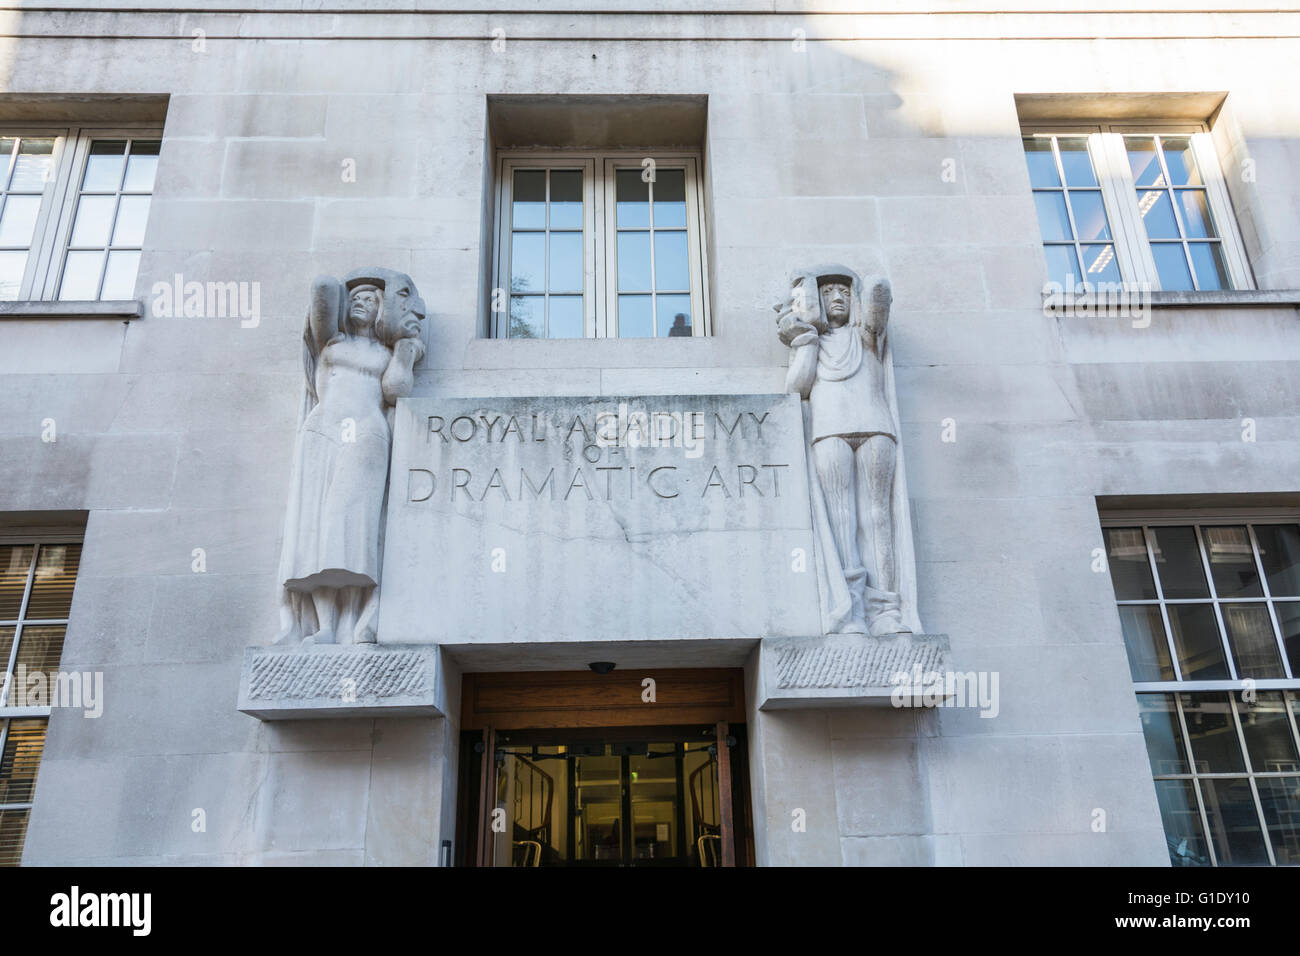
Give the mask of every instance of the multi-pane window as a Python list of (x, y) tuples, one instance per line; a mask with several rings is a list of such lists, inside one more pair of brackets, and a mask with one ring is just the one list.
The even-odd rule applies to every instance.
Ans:
[(1086, 137), (1031, 136), (1025, 138), (1025, 151), (1050, 275), (1064, 284), (1066, 275), (1072, 275), (1076, 286), (1085, 281), (1119, 282), (1120, 277), (1112, 235), (1099, 181), (1088, 151)]
[(617, 289), (617, 315), (619, 335), (626, 337), (682, 336), (691, 334), (691, 301), (690, 248), (687, 211), (685, 169), (657, 168), (655, 177), (647, 179), (640, 168), (614, 170)]
[[(82, 545), (71, 541), (48, 540), (39, 542), (0, 544), (0, 659), (3, 663), (3, 688), (0, 692), (0, 866), (19, 865), (44, 743), (51, 701), (48, 690), (58, 671)], [(34, 685), (47, 688), (35, 704), (31, 698)]]
[(77, 192), (72, 231), (68, 241), (58, 298), (68, 300), (125, 299), (133, 295), (157, 166), (159, 141), (138, 139), (101, 139), (90, 142)]
[(1175, 865), (1300, 865), (1300, 678), (1300, 523), (1286, 517), (1244, 518), (1226, 515), (1221, 518), (1128, 520), (1107, 517), (1104, 529), (1114, 590), (1171, 858)]
[(669, 337), (707, 334), (704, 253), (697, 156), (689, 155), (600, 154), (594, 155), (521, 153), (504, 155), (500, 164), (497, 230), (498, 252), (493, 289), (494, 335), (514, 338)]
[(37, 240), (37, 227), (43, 205), (52, 189), (52, 167), (55, 139), (47, 136), (0, 136), (0, 150), (7, 158), (3, 195), (0, 201), (0, 300), (18, 300), (27, 273), (33, 245)]
[(512, 170), (510, 224), (508, 247), (509, 279), (508, 337), (521, 338), (573, 338), (585, 336), (584, 291), (589, 284), (585, 243), (591, 234), (589, 188), (592, 177), (592, 163), (582, 163), (571, 168), (515, 166)]
[(1251, 280), (1244, 252), (1235, 230), (1229, 201), (1208, 132), (1184, 127), (1135, 129), (1119, 126), (1026, 131), (1023, 142), (1050, 278), (1065, 288), (1123, 282), (1165, 291), (1204, 291), (1250, 288)]
[(0, 150), (8, 151), (0, 218), (0, 300), (109, 300), (132, 298), (155, 179), (160, 142), (156, 131), (67, 129), (0, 132)]

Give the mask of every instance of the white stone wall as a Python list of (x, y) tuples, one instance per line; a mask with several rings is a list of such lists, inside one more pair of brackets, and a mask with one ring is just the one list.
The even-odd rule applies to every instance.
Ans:
[[(837, 259), (893, 279), (895, 352), (917, 546), (921, 616), (928, 631), (948, 633), (958, 668), (1001, 672), (1001, 716), (985, 720), (972, 711), (759, 713), (749, 724), (760, 862), (775, 864), (1164, 864), (1164, 843), (1109, 581), (1088, 567), (1101, 538), (1094, 495), (1295, 491), (1300, 338), (1293, 308), (1158, 310), (1145, 331), (1116, 320), (1050, 319), (1040, 309), (1045, 271), (1012, 95), (1038, 92), (1227, 91), (1230, 125), (1215, 134), (1227, 169), (1253, 158), (1256, 181), (1233, 183), (1233, 200), (1260, 288), (1300, 287), (1300, 104), (1284, 81), (1299, 58), (1296, 14), (1125, 13), (1179, 5), (1109, 1), (1086, 13), (1050, 13), (1064, 3), (1006, 4), (1030, 12), (969, 15), (910, 0), (867, 14), (756, 13), (750, 3), (664, 4), (656, 15), (552, 16), (546, 8), (611, 8), (611, 3), (546, 3), (529, 15), (406, 13), (398, 0), (331, 4), (358, 14), (299, 14), (297, 0), (260, 3), (269, 12), (169, 12), (164, 4), (135, 0), (132, 13), (2, 12), (0, 79), (6, 91), (171, 94), (138, 294), (171, 276), (261, 283), (261, 324), (242, 329), (237, 319), (0, 320), (0, 510), (88, 510), (85, 554), (63, 658), (65, 668), (104, 670), (108, 700), (101, 720), (54, 712), (27, 842), (27, 863), (432, 863), (453, 822), (456, 732), (451, 720), (262, 724), (235, 711), (241, 651), (276, 632), (276, 562), (301, 385), (299, 340), (310, 278), (374, 262), (410, 273), (429, 304), (429, 348), (417, 396), (766, 393), (783, 389), (785, 355), (770, 312), (791, 267)], [(713, 337), (649, 341), (509, 342), (482, 338), (487, 93), (704, 93)], [(41, 419), (59, 421), (58, 443), (40, 443)], [(1240, 418), (1255, 418), (1259, 441), (1240, 441)], [(1107, 810), (1108, 833), (1091, 832), (1092, 809)], [(207, 833), (191, 832), (192, 809), (207, 811)], [(957, 442), (940, 442), (942, 419), (956, 420)], [(791, 832), (793, 809), (807, 810), (807, 833)], [(191, 571), (192, 549), (206, 550), (207, 573)], [(504, 53), (490, 47), (495, 26), (507, 30)], [(343, 160), (356, 160), (356, 183), (339, 176)]]

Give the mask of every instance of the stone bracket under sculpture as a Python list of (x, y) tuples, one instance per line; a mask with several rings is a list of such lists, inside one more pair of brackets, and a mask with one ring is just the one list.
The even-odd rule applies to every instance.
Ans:
[(263, 720), (375, 717), (444, 716), (443, 692), (439, 682), (439, 647), (427, 645), (372, 645), (344, 648), (323, 645), (294, 648), (252, 647), (245, 649), (237, 710)]
[(893, 707), (899, 693), (910, 701), (929, 689), (935, 676), (950, 672), (948, 636), (903, 634), (882, 638), (853, 634), (840, 634), (805, 637), (766, 638), (760, 643), (758, 666), (757, 707), (761, 710), (861, 706)]

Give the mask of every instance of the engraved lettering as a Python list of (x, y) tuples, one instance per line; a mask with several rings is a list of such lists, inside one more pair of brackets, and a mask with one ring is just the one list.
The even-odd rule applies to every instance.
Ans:
[[(739, 496), (743, 499), (746, 485), (750, 486), (761, 498), (763, 495), (761, 489), (757, 486), (756, 481), (758, 474), (758, 470), (753, 465), (741, 464), (737, 466), (739, 482)], [(748, 477), (745, 475), (748, 471)]]
[[(652, 412), (651, 417), (651, 424), (652, 444), (656, 445), (667, 444), (678, 438), (680, 422), (680, 414), (675, 412)], [(668, 435), (664, 434), (663, 425), (664, 419), (672, 424), (672, 431)]]
[(721, 488), (726, 498), (731, 498), (731, 494), (721, 476), (717, 466), (715, 465), (711, 469), (708, 481), (700, 497), (706, 497), (710, 489), (716, 487)]
[[(453, 483), (451, 495), (452, 502), (456, 501), (456, 490), (462, 488), (468, 493), (472, 501), (472, 494), (469, 490), (468, 485), (471, 478), (471, 473), (468, 469), (460, 468), (453, 468), (452, 473)], [(461, 475), (465, 476), (463, 482), (457, 479)]]
[(661, 471), (668, 470), (677, 470), (675, 466), (660, 466), (651, 470), (647, 478), (647, 483), (651, 489), (658, 497), (664, 499), (678, 497), (678, 492), (674, 490), (672, 494), (664, 494), (655, 486), (654, 481), (656, 474)]
[(616, 466), (600, 466), (595, 469), (598, 472), (606, 472), (605, 500), (612, 500), (612, 472), (623, 471), (622, 467)]
[(569, 496), (575, 487), (580, 487), (585, 493), (588, 500), (594, 500), (593, 496), (585, 481), (582, 469), (578, 468), (564, 496), (564, 500), (567, 501)]
[(703, 431), (704, 427), (703, 413), (699, 412), (692, 412), (688, 414), (690, 419), (689, 430), (689, 438), (693, 441), (701, 441), (704, 437)]
[(779, 472), (777, 469), (789, 468), (787, 464), (773, 465), (765, 464), (760, 467), (767, 469), (773, 469), (772, 473), (773, 481), (773, 487), (774, 497), (780, 497), (779, 482)]
[[(412, 468), (408, 470), (408, 502), (419, 502), (428, 500), (433, 494), (436, 488), (436, 477), (432, 472), (426, 469)], [(427, 476), (427, 490), (420, 496), (416, 497), (415, 490), (417, 485), (416, 474)], [(420, 483), (424, 484), (424, 479), (420, 479)]]
[[(730, 438), (736, 429), (740, 428), (743, 417), (743, 413), (737, 413), (736, 418), (731, 428), (727, 428), (725, 423), (720, 414), (715, 412), (715, 428), (714, 433), (716, 438), (719, 425), (727, 434)], [(743, 429), (741, 432), (743, 438)]]
[(480, 497), (480, 501), (484, 500), (489, 490), (493, 488), (498, 488), (506, 501), (512, 500), (506, 489), (499, 470), (494, 468), (488, 483)]
[[(474, 418), (467, 416), (460, 416), (452, 421), (450, 427), (450, 432), (455, 439), (460, 442), (465, 442), (471, 440), (475, 435), (477, 431), (477, 423)], [(457, 430), (457, 425), (461, 422), (468, 422), (470, 430), (466, 437), (461, 437)]]
[(532, 493), (535, 500), (538, 499), (545, 490), (550, 486), (550, 500), (554, 500), (555, 487), (553, 483), (554, 471), (552, 467), (548, 472), (540, 487), (534, 486), (532, 481), (528, 476), (525, 470), (521, 468), (521, 479), (519, 496), (521, 500), (524, 496), (523, 491), (525, 484)]
[(581, 428), (584, 439), (584, 443), (590, 443), (590, 435), (587, 427), (580, 415), (575, 415), (566, 436), (566, 440), (571, 439), (575, 430)]

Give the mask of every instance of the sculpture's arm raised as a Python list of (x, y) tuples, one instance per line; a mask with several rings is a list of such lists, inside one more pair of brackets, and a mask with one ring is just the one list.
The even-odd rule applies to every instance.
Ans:
[(874, 351), (878, 351), (876, 346), (882, 342), (887, 327), (892, 299), (892, 291), (888, 279), (876, 276), (868, 278), (866, 282), (865, 308), (866, 318), (864, 336), (865, 344)]
[(311, 286), (309, 311), (304, 338), (308, 348), (313, 357), (317, 357), (327, 344), (342, 331), (340, 326), (343, 298), (343, 284), (335, 277), (322, 275), (315, 278)]

